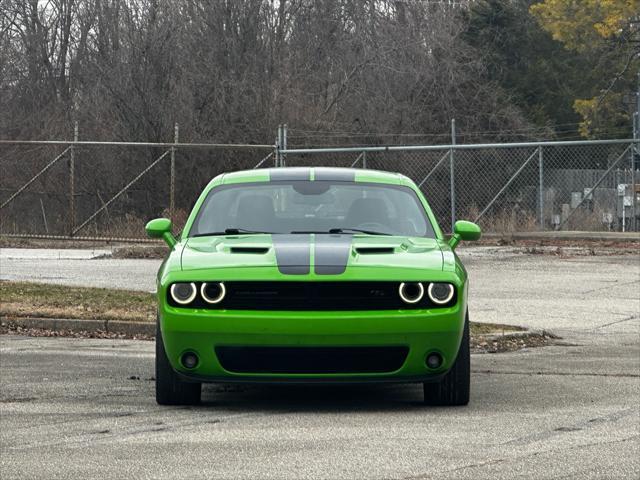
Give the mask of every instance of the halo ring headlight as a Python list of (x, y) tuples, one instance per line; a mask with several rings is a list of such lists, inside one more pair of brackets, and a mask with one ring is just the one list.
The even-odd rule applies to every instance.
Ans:
[[(423, 297), (425, 292), (424, 287), (421, 283), (406, 283), (404, 282), (400, 284), (398, 291), (401, 298), (405, 303), (410, 304), (414, 304), (419, 302)], [(411, 292), (407, 291), (411, 288), (417, 288), (416, 292)]]
[(222, 301), (226, 294), (226, 288), (222, 282), (220, 282), (211, 285), (216, 285), (219, 289), (219, 294), (214, 297), (210, 297), (207, 293), (207, 287), (209, 284), (203, 282), (200, 289), (200, 293), (204, 301), (210, 304), (216, 304)]
[[(170, 293), (173, 300), (177, 303), (181, 305), (186, 305), (192, 302), (195, 298), (197, 294), (197, 289), (194, 283), (173, 283), (170, 288)], [(179, 291), (184, 288), (186, 288), (190, 288), (190, 291)]]
[[(428, 296), (431, 301), (438, 305), (442, 305), (446, 304), (451, 301), (454, 295), (455, 290), (452, 284), (446, 283), (430, 283), (427, 290)], [(449, 289), (445, 292), (434, 292), (434, 288), (444, 288), (442, 287)]]

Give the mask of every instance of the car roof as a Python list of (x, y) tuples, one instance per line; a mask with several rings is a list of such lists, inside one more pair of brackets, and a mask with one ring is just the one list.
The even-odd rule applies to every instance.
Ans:
[(375, 170), (350, 168), (330, 167), (281, 167), (276, 168), (244, 170), (226, 173), (216, 179), (218, 184), (226, 184), (256, 182), (306, 180), (319, 180), (353, 182), (365, 182), (384, 183), (398, 185), (408, 185), (412, 184), (411, 180), (405, 176), (398, 173)]

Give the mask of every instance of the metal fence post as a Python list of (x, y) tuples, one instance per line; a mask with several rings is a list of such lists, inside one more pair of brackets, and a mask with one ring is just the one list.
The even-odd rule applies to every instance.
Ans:
[(615, 227), (617, 232), (622, 228), (620, 221), (622, 214), (619, 208), (621, 203), (624, 210), (623, 199), (619, 202), (617, 190), (618, 185), (621, 183), (619, 176), (620, 172), (618, 168), (614, 172), (614, 184), (616, 188), (615, 214)]
[(363, 167), (361, 168), (366, 169), (367, 167), (367, 153), (365, 150), (363, 153)]
[(637, 197), (636, 193), (635, 160), (635, 155), (640, 153), (640, 152), (637, 152), (637, 144), (632, 144), (631, 149), (630, 164), (631, 172), (631, 209), (632, 219), (631, 226), (633, 231), (638, 231), (637, 216)]
[(451, 231), (453, 234), (456, 219), (455, 200), (455, 185), (454, 162), (454, 150), (456, 143), (456, 138), (455, 119), (451, 119), (451, 139), (450, 162), (450, 183), (451, 205)]
[(539, 225), (541, 230), (544, 231), (545, 230), (544, 207), (544, 167), (543, 150), (542, 146), (538, 146), (538, 151), (539, 180)]
[(640, 155), (640, 151), (637, 141), (640, 140), (640, 70), (637, 76), (636, 107), (636, 111), (633, 116), (633, 138), (635, 142), (632, 144), (631, 153), (631, 196), (632, 194), (631, 202), (632, 220), (631, 224), (634, 231), (638, 231), (638, 225), (636, 216), (637, 212), (636, 180), (635, 173), (636, 172), (635, 159), (636, 155)]
[[(282, 147), (286, 152), (287, 146), (287, 124), (283, 124), (282, 135)], [(286, 166), (286, 154), (283, 153), (281, 156), (281, 166)]]
[(279, 148), (278, 149), (279, 136), (277, 132), (276, 131), (276, 136), (274, 144), (274, 165), (272, 166), (276, 167), (278, 166), (278, 162)]
[(280, 153), (282, 146), (282, 126), (281, 123), (278, 127), (276, 139), (275, 152), (275, 166), (276, 168), (281, 166), (281, 151)]
[[(69, 201), (70, 217), (69, 231), (71, 236), (73, 236), (75, 225), (75, 180), (75, 146), (73, 143), (70, 149), (69, 170), (69, 177), (70, 197)], [(74, 121), (74, 127), (73, 142), (78, 142), (78, 122)]]
[[(171, 147), (170, 166), (170, 199), (169, 214), (170, 218), (174, 218), (175, 208), (175, 162), (176, 146)], [(179, 143), (179, 124), (176, 122), (174, 125), (174, 144)]]

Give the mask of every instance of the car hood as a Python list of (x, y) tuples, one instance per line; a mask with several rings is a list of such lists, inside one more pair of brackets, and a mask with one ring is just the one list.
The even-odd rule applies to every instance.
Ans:
[(443, 253), (437, 240), (420, 237), (355, 235), (347, 234), (282, 234), (274, 235), (257, 235), (218, 236), (189, 238), (184, 245), (181, 256), (182, 270), (192, 270), (230, 268), (236, 269), (255, 268), (275, 268), (283, 275), (338, 275), (361, 268), (410, 269), (425, 269), (441, 271), (443, 267)]

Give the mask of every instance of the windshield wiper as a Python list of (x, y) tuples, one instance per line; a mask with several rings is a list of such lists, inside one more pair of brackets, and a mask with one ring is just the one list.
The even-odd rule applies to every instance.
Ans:
[(388, 236), (393, 235), (388, 233), (366, 230), (354, 228), (333, 228), (327, 231), (315, 230), (309, 230), (291, 231), (290, 234), (338, 234), (351, 232), (362, 233), (372, 235), (383, 235)]
[(383, 232), (380, 232), (355, 228), (333, 228), (328, 231), (328, 233), (333, 234), (338, 234), (351, 232), (362, 233), (370, 235), (379, 235), (390, 236), (391, 234)]
[(303, 230), (291, 231), (290, 234), (340, 234), (350, 232), (348, 233), (354, 232), (367, 234), (372, 235), (392, 235), (387, 233), (373, 231), (360, 229), (350, 228), (333, 228), (327, 231), (325, 230)]
[(273, 232), (257, 231), (236, 228), (228, 228), (220, 232), (216, 232), (198, 233), (190, 236), (193, 237), (213, 236), (220, 235), (226, 235), (249, 234), (270, 234)]

